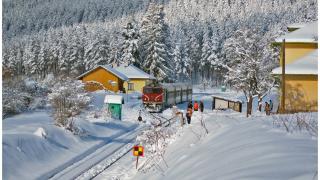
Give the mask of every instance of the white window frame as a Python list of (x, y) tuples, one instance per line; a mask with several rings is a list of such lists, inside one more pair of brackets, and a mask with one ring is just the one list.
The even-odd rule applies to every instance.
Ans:
[(132, 91), (133, 89), (134, 91), (134, 83), (132, 83), (128, 82), (128, 90)]

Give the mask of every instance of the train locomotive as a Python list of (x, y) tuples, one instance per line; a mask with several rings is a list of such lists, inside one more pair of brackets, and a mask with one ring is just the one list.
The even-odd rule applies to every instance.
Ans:
[(151, 112), (161, 112), (164, 108), (169, 107), (175, 104), (177, 104), (191, 100), (192, 100), (192, 86), (191, 84), (179, 83), (161, 83), (163, 84), (143, 86), (143, 90), (142, 101), (145, 108), (147, 110)]

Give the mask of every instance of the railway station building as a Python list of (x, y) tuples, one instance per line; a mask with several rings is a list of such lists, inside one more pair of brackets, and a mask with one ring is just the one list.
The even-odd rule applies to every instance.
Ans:
[(120, 91), (129, 93), (136, 92), (142, 92), (142, 88), (146, 85), (156, 80), (155, 77), (132, 65), (123, 65), (112, 67), (108, 65), (99, 65), (77, 77), (78, 80), (82, 80), (86, 85), (85, 86), (86, 90), (90, 91), (103, 90), (107, 90), (115, 92), (119, 92)]
[[(274, 44), (281, 46), (280, 63), (280, 67), (273, 69), (272, 74), (279, 79), (282, 85), (282, 62), (284, 59), (285, 63), (284, 104), (284, 112), (296, 112), (317, 111), (318, 107), (318, 33), (317, 22), (311, 22), (313, 23), (296, 24), (288, 26), (289, 33), (286, 34), (276, 39)], [(281, 86), (280, 87), (280, 97), (279, 102), (281, 102), (283, 96)]]

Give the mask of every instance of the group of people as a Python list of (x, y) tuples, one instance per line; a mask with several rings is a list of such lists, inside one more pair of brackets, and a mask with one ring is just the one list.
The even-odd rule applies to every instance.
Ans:
[(189, 101), (187, 108), (186, 116), (187, 118), (187, 123), (189, 124), (191, 123), (191, 119), (193, 111), (198, 111), (200, 108), (200, 112), (202, 113), (204, 109), (204, 106), (203, 101), (200, 101), (199, 105), (197, 101), (193, 102), (195, 103), (193, 105), (191, 101)]
[[(265, 109), (266, 115), (270, 115), (272, 110), (273, 110), (273, 104), (272, 100), (269, 100), (269, 104), (268, 102), (265, 102)], [(259, 102), (258, 107), (258, 109), (261, 113), (262, 109), (262, 99), (260, 99)]]

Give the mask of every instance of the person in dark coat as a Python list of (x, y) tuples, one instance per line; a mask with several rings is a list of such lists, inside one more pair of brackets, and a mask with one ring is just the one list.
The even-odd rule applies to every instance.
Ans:
[(262, 98), (259, 98), (258, 107), (258, 109), (261, 113), (262, 109)]
[(192, 102), (190, 100), (187, 107), (188, 108), (193, 108)]
[(270, 106), (266, 101), (265, 103), (265, 109), (266, 115), (270, 115)]
[(191, 122), (192, 110), (193, 109), (189, 107), (188, 106), (186, 115), (188, 124), (192, 123)]
[(203, 101), (200, 101), (200, 106), (199, 106), (201, 114), (203, 112), (204, 108), (204, 106)]
[(273, 103), (271, 99), (270, 100), (270, 104), (269, 102), (270, 110), (271, 112), (273, 109)]

